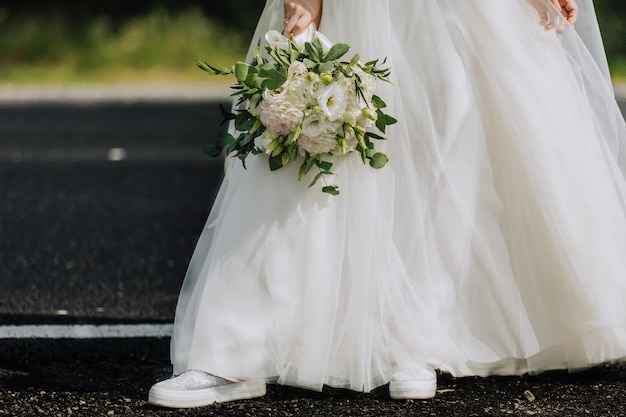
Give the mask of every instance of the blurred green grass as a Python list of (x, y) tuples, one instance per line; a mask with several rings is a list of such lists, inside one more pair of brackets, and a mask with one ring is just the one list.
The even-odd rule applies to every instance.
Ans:
[(184, 83), (206, 81), (211, 79), (194, 65), (198, 59), (217, 64), (230, 64), (244, 58), (250, 34), (228, 29), (205, 15), (198, 8), (171, 13), (159, 8), (145, 15), (127, 20), (116, 27), (108, 17), (101, 17), (85, 22), (68, 21), (63, 15), (42, 15), (8, 16), (7, 12), (0, 10), (0, 84), (79, 83), (167, 82), (172, 83)]
[[(169, 12), (163, 8), (156, 8), (146, 14), (119, 21), (103, 16), (84, 20), (67, 18), (67, 14), (34, 12), (21, 15), (10, 15), (6, 9), (0, 8), (0, 85), (96, 83), (193, 83), (202, 82), (225, 83), (233, 80), (209, 77), (195, 66), (196, 60), (204, 60), (214, 64), (229, 65), (244, 58), (251, 32), (222, 24), (216, 19), (208, 16), (199, 8), (191, 8)], [(614, 81), (626, 83), (626, 60), (624, 56), (623, 21), (621, 17), (604, 14), (601, 18)]]

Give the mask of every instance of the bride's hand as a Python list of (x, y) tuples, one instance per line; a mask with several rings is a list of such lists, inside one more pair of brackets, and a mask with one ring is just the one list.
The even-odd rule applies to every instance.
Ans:
[(578, 16), (578, 6), (575, 0), (550, 0), (566, 19), (569, 23), (573, 25), (576, 21)]
[[(540, 23), (546, 30), (550, 30), (554, 29), (559, 35), (566, 30), (568, 26), (566, 21), (570, 24), (574, 24), (578, 15), (578, 7), (575, 0), (527, 0), (536, 10), (540, 18)], [(556, 11), (554, 7), (549, 5), (551, 4), (556, 7)]]
[(322, 0), (284, 0), (284, 14), (285, 18), (284, 23), (285, 36), (297, 35), (309, 26), (313, 22), (318, 28), (320, 23), (322, 14)]

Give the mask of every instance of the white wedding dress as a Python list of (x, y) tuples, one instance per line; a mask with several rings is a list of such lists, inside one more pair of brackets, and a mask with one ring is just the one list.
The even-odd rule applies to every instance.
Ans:
[[(297, 165), (270, 173), (265, 155), (248, 158), (246, 171), (236, 159), (229, 164), (223, 184), (189, 266), (177, 308), (171, 355), (175, 375), (192, 368), (230, 379), (277, 378), (279, 383), (320, 390), (324, 384), (367, 391), (388, 382), (395, 369), (410, 371), (425, 363), (458, 376), (538, 372), (550, 369), (577, 369), (626, 357), (626, 184), (622, 162), (626, 128), (615, 102), (598, 40), (585, 43), (595, 52), (591, 55), (574, 29), (568, 27), (560, 36), (539, 24), (540, 14), (525, 0), (326, 0), (320, 29), (331, 41), (348, 43), (364, 60), (386, 56), (392, 69), (392, 84), (380, 84), (378, 90), (399, 122), (388, 130), (388, 141), (376, 143), (391, 159), (387, 167), (375, 171), (350, 156), (335, 166), (341, 195), (332, 197), (297, 180)], [(268, 0), (252, 45), (271, 29), (282, 30), (282, 1)]]

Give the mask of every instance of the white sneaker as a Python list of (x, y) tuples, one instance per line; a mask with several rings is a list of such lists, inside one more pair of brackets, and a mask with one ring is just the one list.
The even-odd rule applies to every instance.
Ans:
[(429, 367), (426, 367), (414, 373), (403, 372), (401, 371), (394, 374), (391, 379), (389, 386), (389, 391), (391, 399), (427, 399), (432, 398), (436, 395), (437, 381), (435, 371)]
[(172, 408), (188, 408), (205, 406), (217, 402), (223, 402), (260, 397), (266, 395), (266, 385), (264, 380), (255, 380), (235, 382), (214, 376), (202, 371), (188, 370), (180, 375), (153, 385), (148, 394), (148, 402), (153, 405)]

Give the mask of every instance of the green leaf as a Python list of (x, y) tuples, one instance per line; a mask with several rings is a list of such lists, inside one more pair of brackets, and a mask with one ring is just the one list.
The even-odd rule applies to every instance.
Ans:
[(338, 186), (334, 185), (330, 185), (332, 186), (325, 186), (322, 188), (322, 192), (335, 196), (340, 194), (339, 191)]
[(325, 174), (323, 173), (325, 172), (321, 171), (319, 173), (315, 175), (314, 179), (312, 181), (308, 186), (309, 188), (316, 184), (319, 179)]
[(233, 113), (228, 110), (220, 103), (220, 111), (223, 117), (223, 120), (221, 124), (222, 125), (227, 121), (236, 119), (237, 115)]
[(342, 43), (337, 43), (331, 47), (329, 51), (323, 56), (323, 61), (333, 61), (337, 60), (343, 56), (348, 52), (350, 48), (348, 44)]
[(245, 81), (248, 76), (248, 74), (249, 64), (241, 63), (242, 62), (235, 64), (234, 69), (234, 73), (236, 78), (240, 81)]
[(386, 126), (387, 125), (391, 125), (397, 123), (397, 119), (393, 118), (393, 117), (386, 114), (385, 114), (384, 118)]
[(264, 87), (270, 90), (274, 90), (277, 89), (285, 83), (287, 78), (285, 74), (282, 73), (275, 69), (269, 71), (267, 80)]
[(331, 73), (334, 71), (335, 67), (333, 63), (331, 62), (327, 62), (320, 64), (319, 69), (318, 71), (321, 73)]
[(320, 55), (317, 50), (312, 43), (306, 41), (305, 46), (305, 51), (307, 52), (309, 59), (317, 63), (320, 62), (321, 58)]
[(383, 167), (387, 164), (388, 160), (388, 158), (384, 153), (378, 152), (373, 155), (370, 160), (370, 165), (372, 168), (379, 169)]
[(240, 137), (241, 138), (239, 146), (244, 147), (250, 143), (254, 140), (254, 136), (248, 132)]
[(282, 157), (270, 157), (269, 160), (270, 171), (275, 171), (283, 167), (282, 161)]
[(247, 111), (243, 111), (237, 115), (235, 119), (235, 128), (239, 131), (246, 132), (250, 130), (254, 125), (257, 119), (256, 117), (252, 116), (252, 114)]
[(383, 140), (387, 139), (377, 134), (371, 132), (367, 132), (365, 135), (366, 140), (367, 139), (372, 138), (382, 140)]
[(216, 141), (219, 145), (223, 147), (231, 144), (236, 142), (236, 140), (230, 133), (224, 132), (226, 133), (221, 133), (218, 137)]
[(227, 67), (217, 68), (212, 66), (205, 62), (198, 61), (197, 64), (198, 67), (209, 74), (210, 75), (226, 75), (232, 73), (232, 69)]
[(333, 165), (333, 163), (327, 161), (319, 160), (316, 159), (315, 165), (319, 167), (320, 169), (328, 171), (332, 169)]
[(217, 142), (212, 142), (204, 147), (202, 151), (203, 153), (213, 157), (217, 157), (221, 155), (223, 148), (216, 143)]
[(319, 38), (315, 38), (312, 42), (313, 47), (316, 49), (317, 53), (320, 58), (324, 56), (324, 47)]
[(379, 109), (377, 110), (377, 114), (376, 127), (383, 133), (385, 133), (387, 124), (385, 121), (385, 114)]
[(216, 157), (220, 156), (224, 147), (229, 146), (235, 143), (235, 138), (231, 134), (227, 133), (221, 133), (216, 140), (203, 148), (203, 153), (211, 156)]
[(313, 166), (315, 166), (316, 160), (316, 159), (311, 157), (307, 155), (301, 167), (300, 166), (300, 171), (299, 180), (300, 180), (310, 171)]
[(377, 95), (373, 95), (372, 98), (372, 104), (377, 108), (383, 108), (387, 107), (386, 103), (378, 96)]

